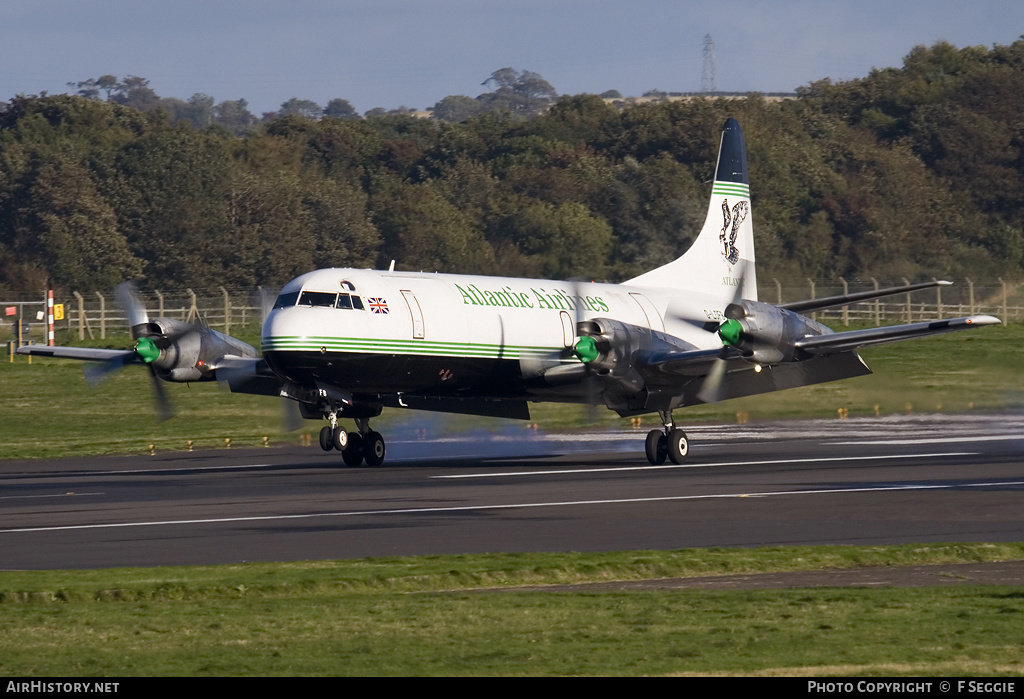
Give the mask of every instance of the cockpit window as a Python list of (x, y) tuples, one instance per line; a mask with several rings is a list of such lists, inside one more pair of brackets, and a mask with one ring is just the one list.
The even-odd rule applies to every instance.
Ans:
[(336, 307), (340, 309), (353, 310), (365, 310), (361, 300), (361, 299), (358, 295), (343, 293), (338, 295)]
[(307, 291), (302, 291), (297, 304), (301, 306), (328, 307), (334, 307), (335, 305), (337, 294), (325, 292)]
[(294, 306), (298, 300), (299, 292), (288, 292), (280, 294), (276, 300), (273, 308), (276, 309)]

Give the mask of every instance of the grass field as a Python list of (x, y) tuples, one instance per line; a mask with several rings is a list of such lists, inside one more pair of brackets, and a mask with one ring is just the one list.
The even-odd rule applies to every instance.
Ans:
[(688, 674), (867, 675), (1019, 675), (1024, 671), (1024, 595), (1020, 588), (822, 589), (726, 591), (597, 592), (515, 591), (517, 585), (881, 565), (1020, 559), (1024, 544), (878, 547), (822, 547), (583, 554), (518, 554), (124, 570), (0, 573), (0, 674), (9, 676), (322, 675), (656, 675)]

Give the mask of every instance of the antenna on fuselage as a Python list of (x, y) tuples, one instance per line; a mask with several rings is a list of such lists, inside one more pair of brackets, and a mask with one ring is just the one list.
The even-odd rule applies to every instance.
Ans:
[(390, 272), (394, 272), (395, 268), (395, 263), (397, 262), (393, 259), (392, 258), (388, 271)]

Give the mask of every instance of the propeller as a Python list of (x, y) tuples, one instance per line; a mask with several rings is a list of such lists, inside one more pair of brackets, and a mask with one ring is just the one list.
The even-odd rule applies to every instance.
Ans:
[(747, 263), (744, 259), (740, 264), (738, 282), (732, 300), (726, 307), (724, 313), (726, 319), (719, 323), (700, 321), (680, 317), (681, 320), (696, 326), (705, 331), (717, 334), (722, 343), (717, 357), (696, 395), (698, 399), (705, 403), (717, 403), (724, 399), (724, 381), (728, 367), (728, 358), (734, 354), (732, 348), (738, 344), (744, 331), (740, 321), (748, 315), (742, 303), (742, 296), (746, 280)]
[(90, 386), (95, 386), (129, 364), (145, 364), (149, 370), (158, 417), (161, 421), (173, 417), (173, 411), (154, 364), (161, 356), (161, 351), (169, 347), (181, 337), (195, 331), (188, 326), (172, 334), (163, 334), (157, 326), (151, 324), (142, 298), (134, 282), (122, 282), (115, 290), (115, 295), (120, 306), (125, 312), (135, 345), (132, 349), (101, 363), (85, 367), (84, 372), (86, 380)]
[(589, 425), (598, 422), (598, 404), (603, 402), (600, 396), (600, 385), (593, 379), (594, 374), (589, 365), (600, 356), (600, 350), (594, 337), (583, 333), (586, 326), (584, 315), (584, 304), (580, 301), (585, 297), (580, 286), (588, 280), (582, 277), (572, 277), (569, 281), (571, 282), (575, 308), (574, 326), (577, 337), (572, 347), (572, 354), (586, 366), (585, 385), (587, 392), (585, 406), (585, 420)]

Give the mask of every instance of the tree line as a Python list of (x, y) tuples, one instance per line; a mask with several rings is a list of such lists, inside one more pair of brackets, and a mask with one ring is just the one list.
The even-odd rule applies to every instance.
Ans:
[[(171, 110), (135, 104), (129, 96), (147, 84), (101, 81), (80, 88), (97, 94), (20, 96), (0, 105), (0, 291), (108, 288), (129, 277), (155, 288), (272, 287), (311, 269), (330, 266), (385, 267), (394, 259), (399, 269), (621, 281), (674, 258), (687, 248), (704, 222), (722, 122), (731, 115), (741, 122), (747, 138), (759, 273), (762, 277), (986, 277), (1018, 275), (1024, 256), (1024, 154), (1024, 40), (1008, 46), (960, 49), (944, 43), (913, 49), (900, 68), (880, 70), (856, 81), (811, 83), (791, 101), (704, 98), (618, 108), (593, 95), (556, 96), (528, 72), (492, 74), (493, 108), (428, 120), (401, 113), (365, 115), (288, 112), (235, 131), (216, 120), (177, 118)], [(194, 98), (183, 104), (224, 117), (233, 107)]]
[[(359, 119), (359, 114), (348, 100), (334, 97), (323, 106), (312, 100), (294, 97), (282, 103), (279, 110), (264, 113), (259, 118), (249, 111), (246, 99), (217, 101), (205, 93), (196, 93), (186, 100), (170, 97), (161, 97), (150, 87), (147, 79), (137, 76), (129, 76), (119, 79), (112, 74), (66, 84), (78, 95), (92, 100), (109, 102), (145, 111), (162, 110), (170, 123), (186, 123), (200, 129), (216, 124), (240, 136), (261, 123), (267, 123), (286, 116), (300, 116), (312, 119), (328, 118)], [(558, 95), (553, 87), (537, 73), (506, 67), (493, 72), (482, 85), (495, 88), (476, 97), (453, 95), (444, 98), (429, 109), (435, 118), (459, 123), (474, 115), (498, 111), (525, 117), (536, 116), (549, 106)], [(401, 106), (390, 110), (380, 107), (369, 109), (364, 116), (409, 115), (417, 112), (413, 108)]]

